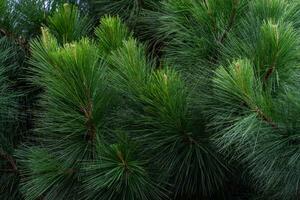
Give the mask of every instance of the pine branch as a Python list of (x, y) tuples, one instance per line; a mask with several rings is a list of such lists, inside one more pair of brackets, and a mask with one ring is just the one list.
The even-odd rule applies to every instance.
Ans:
[(0, 152), (0, 156), (9, 163), (12, 168), (11, 170), (15, 172), (18, 172), (18, 170), (15, 159), (10, 155), (6, 153)]
[(125, 171), (128, 172), (130, 170), (127, 162), (124, 158), (123, 153), (122, 152), (118, 150), (117, 153), (117, 155), (121, 162), (123, 167), (124, 167)]
[(275, 56), (275, 57), (272, 64), (271, 65), (268, 69), (264, 77), (264, 82), (266, 82), (272, 74), (275, 69), (277, 60), (277, 56)]
[(17, 173), (17, 171), (13, 169), (0, 169), (0, 172), (7, 173)]
[(9, 32), (4, 29), (1, 29), (0, 27), (0, 33), (6, 36), (12, 35), (9, 33)]
[(65, 174), (70, 175), (76, 174), (75, 173), (79, 170), (77, 170), (73, 168), (68, 168), (70, 169), (65, 170)]
[(261, 119), (264, 119), (262, 120), (269, 124), (272, 128), (276, 128), (277, 130), (278, 126), (273, 122), (273, 120), (267, 116), (264, 112), (257, 107), (253, 110), (258, 114), (259, 117), (260, 115)]
[(93, 104), (91, 99), (89, 97), (89, 101), (88, 104), (86, 108), (82, 108), (82, 110), (86, 119), (86, 126), (87, 130), (86, 139), (90, 141), (94, 141), (96, 137), (96, 127), (94, 123), (93, 122), (93, 118), (92, 114), (93, 110)]
[(233, 0), (233, 5), (234, 3), (233, 8), (228, 22), (228, 26), (225, 29), (219, 41), (222, 44), (226, 38), (228, 33), (233, 27), (235, 23), (236, 18), (238, 9), (238, 7), (240, 0)]
[(185, 131), (183, 131), (183, 142), (189, 145), (197, 145), (198, 143), (198, 141), (197, 141), (192, 137)]
[(144, 0), (137, 0), (137, 4), (138, 4), (141, 9), (144, 4)]

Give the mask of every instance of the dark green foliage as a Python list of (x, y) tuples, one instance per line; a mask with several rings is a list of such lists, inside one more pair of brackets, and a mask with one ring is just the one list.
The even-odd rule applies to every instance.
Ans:
[(89, 0), (90, 3), (93, 11), (94, 12), (100, 17), (106, 14), (114, 15), (118, 15), (125, 21), (126, 21), (131, 28), (135, 27), (139, 20), (139, 17), (141, 17), (141, 13), (143, 9), (149, 9), (153, 8), (155, 4), (159, 2), (161, 0), (119, 0), (115, 1), (111, 0)]
[(74, 199), (78, 194), (79, 189), (76, 185), (77, 178), (72, 168), (66, 164), (63, 160), (53, 156), (48, 152), (44, 149), (33, 147), (27, 148), (17, 152), (22, 168), (21, 173), (26, 177), (22, 180), (26, 183), (21, 183), (21, 190), (25, 196), (25, 199), (36, 199), (40, 198), (55, 199)]
[(9, 13), (8, 4), (6, 0), (1, 0), (0, 3), (0, 23), (1, 27), (6, 27), (8, 24), (10, 20), (9, 17)]
[(167, 0), (162, 3), (162, 14), (158, 18), (158, 37), (166, 40), (168, 44), (164, 50), (167, 61), (176, 66), (179, 66), (181, 70), (191, 73), (200, 68), (201, 71), (215, 65), (219, 60), (218, 56), (220, 48), (226, 40), (228, 35), (236, 29), (236, 25), (247, 8), (245, 0), (208, 0), (210, 1), (180, 0), (173, 1), (171, 0)]
[[(24, 61), (28, 51), (27, 40), (24, 38), (33, 36), (37, 34), (36, 30), (39, 25), (33, 23), (40, 23), (41, 17), (38, 12), (34, 11), (37, 18), (27, 16), (29, 10), (25, 10), (25, 6), (33, 12), (34, 5), (29, 6), (30, 2), (20, 1), (6, 1), (2, 0), (0, 3), (0, 45), (1, 62), (0, 66), (1, 76), (0, 96), (1, 102), (0, 121), (0, 199), (8, 200), (9, 199), (15, 200), (22, 199), (19, 189), (20, 170), (18, 166), (18, 162), (14, 155), (15, 149), (22, 141), (28, 132), (27, 128), (30, 122), (30, 114), (26, 112), (29, 109), (28, 104), (28, 96), (24, 96), (25, 90), (24, 85), (25, 81), (19, 77), (24, 78), (25, 68), (27, 66)], [(24, 8), (20, 5), (24, 3)]]
[(40, 33), (40, 26), (46, 22), (46, 18), (49, 12), (45, 6), (45, 0), (21, 0), (16, 3), (15, 2), (14, 10), (16, 19), (15, 20), (15, 26), (18, 27), (20, 34), (24, 35), (27, 38), (31, 38), (29, 37), (36, 36)]
[(9, 60), (13, 55), (12, 49), (8, 46), (8, 42), (6, 38), (1, 38), (0, 41), (0, 142), (1, 140), (0, 147), (0, 198), (6, 200), (13, 199), (17, 199), (21, 196), (18, 190), (18, 185), (19, 179), (18, 174), (18, 170), (15, 159), (13, 156), (14, 150), (15, 145), (17, 145), (18, 138), (17, 124), (18, 126), (17, 99), (17, 95), (12, 89), (13, 84), (9, 78), (10, 73), (12, 72), (15, 66), (14, 65), (10, 65)]
[(5, 15), (0, 17), (5, 19), (4, 20), (0, 20), (0, 24), (1, 32), (5, 35), (9, 37), (13, 37), (14, 39), (19, 41), (19, 43), (25, 43), (25, 39), (36, 36), (40, 33), (40, 28), (43, 23), (45, 23), (47, 15), (49, 10), (44, 6), (45, 0), (19, 0), (21, 1), (13, 0), (11, 1), (1, 0), (1, 2), (4, 6), (4, 11), (0, 15)]

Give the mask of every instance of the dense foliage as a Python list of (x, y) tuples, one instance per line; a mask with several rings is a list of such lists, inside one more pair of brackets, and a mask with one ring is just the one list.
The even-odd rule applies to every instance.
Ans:
[(157, 200), (234, 199), (298, 200), (300, 195), (300, 128), (299, 56), (300, 44), (300, 3), (296, 0), (115, 0), (68, 1), (64, 0), (0, 0), (0, 199), (9, 200), (44, 200), (87, 199), (116, 200)]

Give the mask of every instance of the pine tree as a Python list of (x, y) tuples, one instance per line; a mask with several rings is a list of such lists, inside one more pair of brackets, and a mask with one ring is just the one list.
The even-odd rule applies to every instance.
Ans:
[(296, 0), (133, 0), (89, 0), (0, 0), (0, 199), (56, 200), (63, 199), (143, 200), (248, 199), (297, 200), (299, 196), (300, 167), (298, 130), (300, 105), (299, 80), (299, 41), (300, 3)]

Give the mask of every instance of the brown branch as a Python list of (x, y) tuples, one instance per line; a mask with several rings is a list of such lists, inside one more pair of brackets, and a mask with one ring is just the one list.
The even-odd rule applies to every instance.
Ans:
[(13, 157), (12, 156), (2, 152), (0, 152), (0, 157), (1, 157), (9, 163), (12, 168), (11, 170), (15, 171), (16, 172), (18, 171), (16, 163)]
[(273, 72), (274, 71), (274, 67), (270, 67), (264, 77), (264, 81), (266, 82), (269, 78)]
[(91, 100), (90, 100), (87, 106), (87, 107), (82, 109), (84, 113), (86, 119), (86, 123), (85, 125), (87, 129), (87, 135), (86, 133), (87, 140), (92, 141), (94, 141), (96, 137), (96, 129), (95, 125), (93, 121), (92, 111), (93, 107), (93, 104)]
[(185, 136), (183, 141), (187, 144), (192, 145), (198, 144), (197, 143), (197, 141), (193, 139), (193, 138), (189, 136)]
[(268, 69), (264, 77), (264, 81), (266, 82), (272, 74), (276, 66), (276, 63), (277, 57), (276, 55), (272, 64)]
[(121, 162), (122, 162), (122, 166), (124, 166), (126, 172), (130, 171), (129, 170), (129, 167), (127, 162), (126, 162), (122, 153), (123, 152), (117, 151), (117, 155)]
[(185, 132), (187, 131), (182, 131), (183, 136), (184, 138), (183, 137), (183, 142), (190, 145), (198, 144), (198, 142), (192, 137), (187, 133)]
[(233, 8), (228, 22), (228, 26), (225, 28), (224, 32), (221, 37), (219, 41), (220, 41), (221, 45), (223, 43), (226, 38), (228, 33), (232, 28), (234, 25), (237, 14), (239, 2), (239, 0), (233, 0)]
[(94, 141), (96, 138), (96, 127), (93, 121), (93, 102), (91, 96), (89, 87), (86, 87), (85, 91), (86, 95), (88, 98), (87, 105), (84, 106), (81, 110), (83, 113), (85, 117), (86, 121), (85, 125), (87, 130), (86, 135), (86, 139), (89, 141)]
[(9, 36), (9, 33), (4, 29), (0, 29), (0, 33), (5, 36)]
[(66, 170), (65, 173), (65, 174), (70, 175), (72, 175), (76, 173), (77, 171), (77, 170), (73, 168), (70, 168)]
[(207, 14), (209, 17), (212, 23), (212, 31), (215, 32), (217, 31), (217, 25), (215, 17), (214, 17), (212, 12), (209, 6), (209, 2), (208, 4), (207, 0), (204, 0), (204, 4), (207, 10)]
[(278, 128), (278, 126), (274, 123), (272, 119), (267, 116), (264, 112), (257, 107), (256, 106), (255, 111), (263, 120), (264, 121), (274, 128)]
[(144, 4), (144, 0), (137, 0), (138, 6), (141, 8)]
[[(234, 26), (237, 14), (239, 2), (241, 0), (233, 0), (233, 8), (231, 12), (231, 14), (228, 21), (228, 24), (223, 33), (219, 39), (215, 39), (218, 40), (215, 42), (219, 43), (219, 45), (223, 44), (225, 39), (226, 39), (228, 33), (232, 28)], [(212, 30), (213, 32), (217, 32), (217, 25), (216, 20), (211, 14), (211, 10), (210, 12), (209, 7), (207, 1), (205, 0), (204, 2), (206, 7), (208, 10), (208, 14), (211, 20), (213, 25), (212, 26)], [(209, 57), (209, 61), (213, 64), (217, 64), (218, 63), (218, 59), (219, 53), (214, 53)]]
[(13, 169), (0, 169), (0, 172), (9, 173), (17, 173), (17, 171)]

